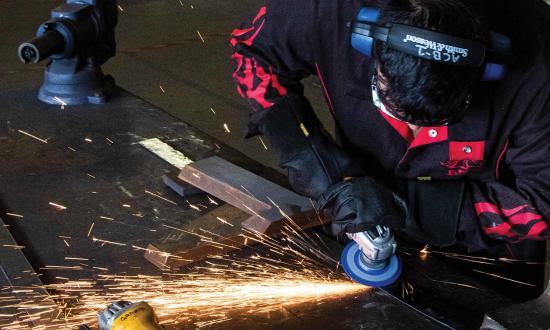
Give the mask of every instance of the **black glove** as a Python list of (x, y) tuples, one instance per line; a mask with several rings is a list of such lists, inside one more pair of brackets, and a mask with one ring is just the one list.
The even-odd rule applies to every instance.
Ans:
[(440, 246), (446, 246), (454, 244), (464, 196), (464, 183), (460, 181), (438, 181), (420, 182), (412, 180), (396, 180), (391, 187), (371, 177), (360, 177), (350, 181), (339, 183), (329, 188), (321, 197), (318, 202), (319, 208), (327, 210), (332, 217), (332, 229), (334, 234), (340, 238), (347, 232), (357, 232), (364, 231), (376, 225), (383, 225), (402, 232), (406, 236), (420, 242)]
[(349, 181), (341, 182), (330, 187), (321, 197), (318, 202), (320, 208), (328, 211), (332, 219), (332, 233), (338, 237), (340, 237), (347, 232), (352, 233), (365, 231), (377, 225), (381, 225), (393, 228), (399, 228), (403, 227), (407, 213), (407, 206), (403, 198), (386, 186), (372, 177), (364, 176)]
[(361, 170), (349, 156), (339, 147), (322, 127), (307, 99), (301, 96), (288, 96), (278, 102), (271, 108), (265, 111), (252, 114), (250, 132), (255, 133), (260, 133), (266, 136), (273, 149), (279, 153), (280, 166), (288, 170), (289, 183), (295, 191), (305, 196), (316, 199), (330, 186), (348, 176), (356, 176), (361, 174)]

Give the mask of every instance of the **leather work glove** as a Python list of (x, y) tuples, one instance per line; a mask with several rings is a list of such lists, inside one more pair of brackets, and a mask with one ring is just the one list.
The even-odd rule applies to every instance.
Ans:
[(318, 207), (328, 212), (332, 219), (332, 232), (339, 238), (343, 238), (346, 231), (350, 233), (364, 231), (377, 225), (387, 226), (400, 232), (406, 236), (419, 242), (439, 246), (448, 246), (454, 244), (456, 240), (456, 235), (464, 198), (465, 183), (460, 181), (430, 181), (426, 182), (398, 179), (394, 182), (396, 188), (391, 188), (375, 178), (365, 176), (339, 183), (332, 186), (321, 196), (318, 202)]
[(253, 132), (264, 134), (272, 147), (279, 155), (280, 166), (288, 171), (288, 177), (291, 187), (298, 193), (311, 198), (316, 199), (333, 184), (341, 181), (344, 177), (360, 175), (361, 169), (355, 163), (333, 140), (329, 134), (322, 127), (308, 101), (302, 96), (287, 96), (266, 111), (252, 115), (251, 123), (256, 129), (249, 129)]
[(364, 176), (349, 181), (341, 182), (330, 187), (320, 198), (318, 202), (319, 208), (328, 211), (332, 219), (332, 233), (341, 239), (345, 233), (352, 233), (365, 231), (377, 225), (386, 226), (392, 228), (400, 228), (404, 225), (407, 214), (407, 206), (403, 198), (393, 191), (388, 187), (372, 177)]

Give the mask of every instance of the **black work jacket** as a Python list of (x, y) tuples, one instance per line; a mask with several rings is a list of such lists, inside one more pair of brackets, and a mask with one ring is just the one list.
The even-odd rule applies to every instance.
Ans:
[[(239, 93), (251, 103), (255, 113), (270, 110), (271, 106), (287, 95), (303, 93), (301, 79), (312, 74), (317, 76), (334, 119), (343, 148), (360, 159), (367, 173), (417, 180), (462, 180), (467, 182), (467, 194), (462, 207), (460, 226), (464, 232), (471, 231), (478, 241), (503, 240), (509, 242), (518, 242), (527, 239), (548, 239), (550, 235), (550, 76), (547, 44), (541, 44), (538, 51), (522, 55), (510, 68), (505, 79), (497, 83), (480, 83), (474, 94), (471, 107), (462, 121), (447, 127), (424, 127), (415, 139), (406, 125), (384, 115), (373, 105), (370, 87), (374, 62), (352, 48), (350, 43), (352, 23), (361, 7), (371, 5), (372, 1), (343, 0), (339, 1), (307, 0), (268, 0), (259, 12), (232, 33), (233, 59), (237, 63), (233, 76), (237, 82)], [(250, 130), (254, 132), (254, 115), (251, 115)], [(432, 199), (424, 203), (438, 203)]]

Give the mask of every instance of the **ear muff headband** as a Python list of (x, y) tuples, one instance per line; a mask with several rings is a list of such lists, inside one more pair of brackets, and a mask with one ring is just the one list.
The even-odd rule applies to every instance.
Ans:
[[(388, 27), (377, 25), (380, 9), (372, 7), (365, 7), (360, 10), (353, 28), (351, 44), (354, 48), (367, 56), (372, 57), (375, 40), (387, 43), (389, 47), (413, 56), (436, 62), (465, 67), (481, 67), (485, 64), (483, 80), (499, 80), (505, 75), (505, 65), (485, 61), (490, 53), (483, 44), (472, 40), (456, 37), (433, 31), (397, 23), (392, 24)], [(511, 49), (509, 38), (491, 31), (492, 47), (493, 52), (507, 52)]]
[(442, 62), (453, 65), (468, 67), (479, 67), (483, 65), (485, 58), (485, 46), (480, 43), (466, 39), (449, 36), (444, 34), (401, 24), (392, 24), (392, 27), (387, 28), (369, 24), (357, 23), (353, 29), (353, 33), (363, 35), (384, 42), (394, 49), (413, 56), (436, 62)]

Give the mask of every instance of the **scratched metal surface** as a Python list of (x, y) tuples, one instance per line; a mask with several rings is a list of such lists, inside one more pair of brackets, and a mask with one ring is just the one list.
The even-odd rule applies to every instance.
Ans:
[[(137, 144), (142, 139), (158, 137), (195, 160), (215, 154), (259, 173), (261, 165), (137, 97), (119, 89), (112, 102), (103, 107), (88, 106), (64, 109), (39, 103), (35, 98), (37, 82), (22, 88), (0, 90), (4, 106), (0, 116), (0, 212), (20, 214), (23, 218), (4, 216), (18, 244), (26, 246), (23, 251), (35, 269), (44, 274), (41, 278), (44, 283), (52, 283), (57, 276), (72, 279), (85, 278), (102, 273), (133, 274), (160, 274), (159, 270), (143, 259), (143, 251), (137, 251), (132, 246), (144, 247), (151, 242), (185, 239), (161, 224), (180, 226), (190, 222), (208, 210), (197, 211), (162, 183), (161, 176), (172, 170), (171, 165), (153, 155)], [(471, 328), (479, 325), (484, 312), (498, 306), (507, 306), (512, 302), (433, 255), (426, 262), (410, 251), (403, 255), (406, 269), (404, 279), (384, 292), (370, 293), (313, 306), (296, 306), (268, 316), (235, 316), (230, 323), (215, 326), (222, 328), (253, 328), (258, 325), (267, 328), (318, 328), (324, 325), (350, 329), (373, 328), (401, 328), (405, 323), (412, 328)], [(82, 266), (79, 270), (43, 269), (47, 265)], [(326, 243), (330, 245), (337, 256), (341, 246), (327, 238)], [(209, 205), (204, 196), (188, 200), (192, 203)], [(89, 258), (83, 265), (64, 257)], [(94, 241), (92, 237), (119, 243), (124, 246)], [(443, 281), (469, 285), (470, 287), (451, 285)], [(62, 211), (50, 202), (66, 206)], [(47, 142), (40, 141), (21, 132), (31, 134)]]
[[(171, 240), (177, 236), (160, 224), (167, 224), (177, 226), (190, 222), (204, 212), (198, 212), (162, 184), (161, 176), (171, 170), (171, 166), (139, 146), (137, 142), (146, 138), (158, 137), (196, 160), (212, 154), (243, 162), (242, 155), (123, 90), (118, 90), (115, 99), (105, 107), (88, 106), (64, 109), (39, 103), (35, 98), (36, 84), (29, 84), (29, 88), (0, 91), (5, 106), (0, 115), (0, 197), (2, 214), (11, 213), (23, 216), (22, 218), (6, 216), (5, 220), (18, 244), (26, 246), (22, 251), (45, 283), (54, 283), (57, 277), (73, 279), (86, 278), (102, 273), (119, 274), (160, 274), (160, 271), (143, 259), (143, 251), (136, 251), (131, 245), (143, 247), (150, 242)], [(344, 317), (333, 322), (341, 328), (358, 328), (375, 325), (396, 329), (401, 324), (389, 315), (399, 314), (410, 323), (429, 329), (438, 327), (424, 317), (384, 294), (368, 294), (321, 306), (297, 306), (282, 313), (275, 313), (268, 317), (234, 318), (232, 323), (221, 326), (232, 328), (252, 328), (260, 324), (269, 327), (317, 327), (327, 322), (322, 319), (332, 310), (342, 311)], [(44, 269), (48, 266), (81, 266), (78, 270)], [(94, 241), (92, 237), (124, 244), (123, 246)], [(88, 258), (88, 262), (68, 261), (65, 257)], [(249, 160), (245, 160), (249, 168), (260, 166)], [(67, 208), (62, 210), (50, 204), (51, 201)], [(146, 191), (159, 195), (175, 203), (150, 195)], [(24, 134), (21, 131), (43, 139), (46, 143)], [(191, 203), (201, 203), (201, 196)], [(88, 236), (92, 222), (94, 226)]]
[[(215, 153), (234, 159), (241, 157), (239, 153), (211, 139), (138, 98), (119, 90), (113, 102), (104, 107), (89, 106), (63, 109), (39, 103), (35, 98), (36, 84), (26, 89), (3, 91), (2, 98), (6, 102), (0, 117), (0, 135), (2, 159), (0, 166), (1, 202), (3, 211), (24, 215), (22, 219), (11, 217), (6, 218), (21, 244), (28, 247), (24, 250), (38, 269), (48, 265), (64, 265), (66, 256), (90, 258), (89, 266), (106, 267), (115, 272), (125, 272), (131, 267), (140, 267), (145, 274), (157, 271), (142, 259), (142, 252), (133, 251), (130, 245), (144, 247), (151, 241), (159, 240), (167, 235), (167, 230), (162, 230), (160, 223), (174, 225), (188, 222), (202, 213), (190, 208), (186, 202), (164, 186), (160, 177), (173, 167), (136, 143), (147, 138), (157, 137), (196, 159)], [(44, 272), (46, 277), (59, 276), (74, 278), (83, 277), (89, 270), (77, 271)], [(123, 247), (107, 244), (103, 246), (92, 241), (92, 237), (124, 243)], [(49, 143), (44, 143), (19, 132), (22, 131), (40, 137)], [(49, 204), (51, 202), (66, 206), (64, 211)], [(170, 202), (152, 195), (145, 191), (166, 197)], [(121, 256), (117, 262), (113, 262), (113, 255)], [(94, 226), (89, 238), (88, 232), (93, 222)]]

